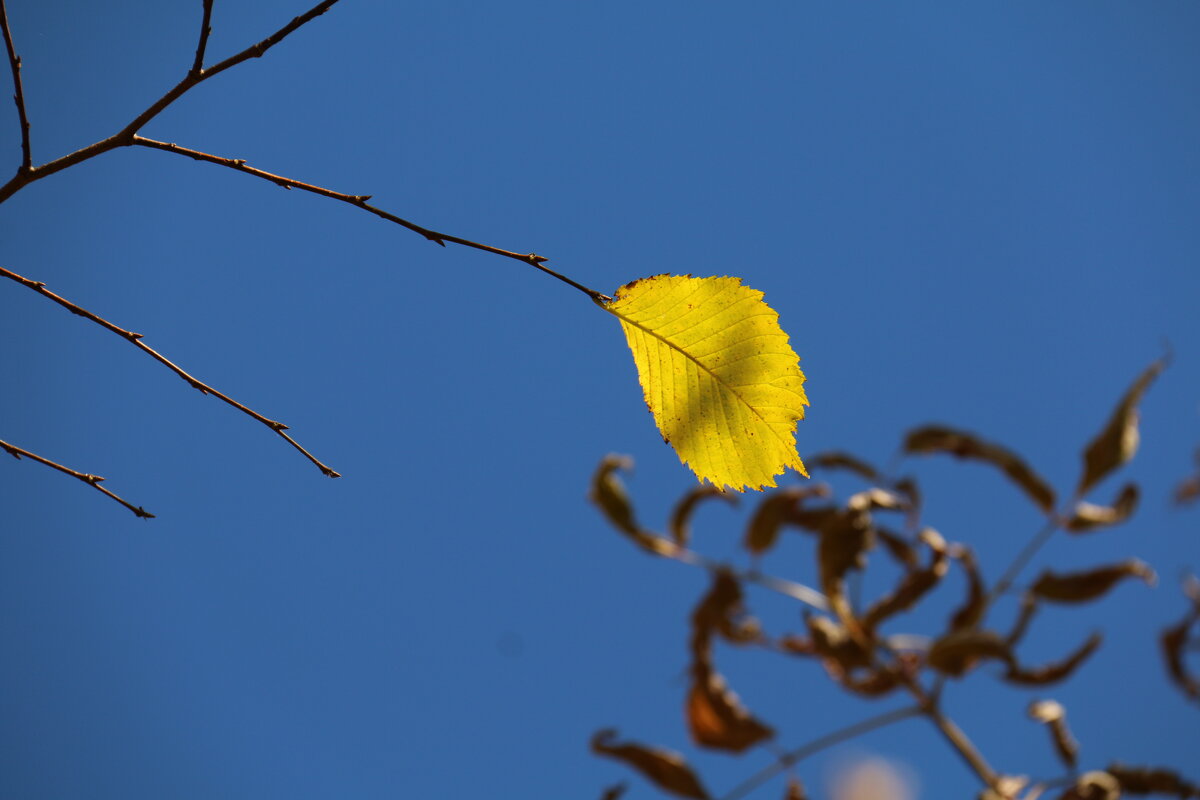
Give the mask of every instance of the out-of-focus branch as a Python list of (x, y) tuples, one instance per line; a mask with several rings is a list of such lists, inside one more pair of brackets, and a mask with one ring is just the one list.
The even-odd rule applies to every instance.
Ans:
[(180, 146), (174, 143), (163, 142), (135, 135), (131, 144), (147, 147), (222, 166), (266, 180), (286, 189), (297, 189), (350, 204), (414, 232), (433, 242), (443, 246), (448, 242), (510, 258), (529, 264), (586, 294), (597, 303), (611, 302), (611, 297), (589, 288), (545, 266), (546, 258), (533, 253), (523, 254), (428, 229), (393, 214), (369, 203), (372, 195), (351, 195), (265, 171), (248, 165), (244, 159), (227, 158)]
[(140, 506), (135, 506), (120, 497), (100, 484), (105, 479), (97, 475), (80, 472), (49, 460), (36, 454), (0, 440), (0, 447), (18, 460), (24, 457), (33, 460), (78, 479), (91, 486), (119, 503), (141, 518), (146, 519), (154, 518), (154, 514), (148, 512)]
[(31, 280), (0, 266), (0, 275), (21, 284), (60, 305), (75, 314), (90, 320), (123, 338), (170, 369), (194, 388), (205, 394), (210, 394), (267, 426), (288, 442), (307, 458), (327, 476), (336, 478), (341, 475), (321, 462), (285, 432), (289, 428), (284, 423), (270, 419), (195, 378), (142, 341), (142, 335), (122, 328), (104, 319), (47, 289), (44, 283)]
[(198, 44), (192, 68), (190, 74), (198, 75), (203, 72), (203, 65), (207, 43), (212, 30), (210, 22), (213, 4), (213, 0), (203, 0), (203, 13)]
[[(294, 18), (290, 22), (268, 37), (207, 69), (192, 67), (182, 80), (115, 134), (41, 166), (24, 165), (15, 176), (0, 188), (0, 202), (4, 201), (28, 184), (116, 148), (132, 145), (135, 134), (146, 124), (189, 90), (204, 81), (251, 58), (259, 57), (303, 25), (326, 12), (339, 0), (324, 0), (303, 14)], [(205, 3), (205, 21), (196, 55), (201, 58), (207, 42), (207, 20), (211, 12), (210, 3)], [(12, 55), (11, 41), (8, 46)]]
[(20, 71), (21, 67), (21, 60), (16, 51), (7, 17), (4, 0), (0, 0), (0, 26), (2, 30), (9, 59), (14, 85), (14, 100), (18, 111), (22, 145), (22, 162), (17, 174), (28, 173), (32, 168), (32, 163), (30, 137), (30, 126), (25, 105)]

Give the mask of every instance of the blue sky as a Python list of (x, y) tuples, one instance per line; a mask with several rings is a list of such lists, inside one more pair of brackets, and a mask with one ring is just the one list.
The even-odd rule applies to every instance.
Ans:
[[(128, 344), (9, 281), (0, 287), (0, 438), (107, 479), (110, 488), (159, 516), (144, 523), (84, 485), (29, 462), (0, 461), (0, 707), (0, 795), (15, 797), (592, 797), (627, 772), (586, 752), (589, 734), (600, 727), (685, 751), (717, 794), (771, 760), (696, 753), (681, 722), (688, 612), (708, 584), (702, 573), (635, 553), (585, 501), (590, 474), (605, 452), (630, 453), (638, 463), (629, 487), (646, 522), (657, 526), (693, 480), (652, 427), (619, 326), (577, 292), (515, 261), (432, 243), (350, 207), (169, 154), (130, 147), (29, 185), (0, 208), (1, 264), (128, 328), (202, 379), (291, 428), (298, 440), (345, 476), (332, 482), (262, 426), (192, 389)], [(353, 194), (432, 229), (551, 258), (550, 265), (603, 292), (652, 273), (733, 274), (766, 294), (802, 359), (812, 406), (797, 434), (801, 455), (837, 447), (886, 464), (908, 427), (935, 421), (975, 430), (1020, 452), (1065, 495), (1078, 479), (1080, 453), (1135, 375), (1170, 343), (1176, 358), (1143, 402), (1143, 448), (1125, 473), (1144, 486), (1143, 506), (1128, 526), (1050, 544), (1034, 567), (1076, 568), (1137, 556), (1159, 568), (1159, 588), (1124, 585), (1098, 604), (1044, 613), (1028, 643), (1030, 661), (1052, 660), (1095, 629), (1107, 644), (1071, 683), (1041, 693), (1005, 688), (987, 668), (947, 690), (946, 706), (1000, 771), (1058, 774), (1043, 733), (1023, 717), (1029, 699), (1050, 695), (1065, 703), (1086, 764), (1194, 762), (1199, 711), (1165, 686), (1155, 636), (1184, 612), (1178, 577), (1200, 567), (1199, 511), (1169, 508), (1169, 489), (1189, 472), (1200, 435), (1200, 225), (1200, 7), (1190, 3), (812, 4), (341, 3), (266, 55), (201, 84), (142, 133)], [(194, 53), (201, 3), (10, 3), (7, 10), (20, 55), (37, 164), (112, 134), (183, 76)], [(900, 464), (923, 481), (927, 523), (976, 549), (992, 578), (1038, 528), (1037, 510), (987, 468), (930, 458)], [(721, 650), (718, 663), (749, 706), (776, 726), (785, 748), (902, 702), (851, 700), (832, 690), (817, 665)], [(855, 752), (906, 762), (929, 798), (970, 796), (976, 781), (925, 724), (914, 720), (804, 764), (813, 787)], [(209, 63), (260, 39), (306, 8), (294, 2), (217, 3)], [(706, 506), (696, 520), (697, 547), (719, 558), (736, 554), (748, 502), (739, 510)], [(811, 582), (811, 541), (793, 535), (764, 566)], [(753, 592), (749, 604), (777, 629), (800, 626), (797, 608)], [(0, 113), (0, 164), (19, 164), (17, 116), (8, 100)], [(912, 617), (914, 630), (934, 631), (957, 596), (953, 583), (932, 615)], [(634, 777), (630, 798), (656, 796)]]

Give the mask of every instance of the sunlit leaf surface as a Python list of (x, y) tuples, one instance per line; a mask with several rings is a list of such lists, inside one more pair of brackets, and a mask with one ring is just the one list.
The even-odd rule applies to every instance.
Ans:
[(700, 479), (738, 490), (776, 485), (773, 477), (791, 468), (808, 475), (795, 447), (796, 422), (804, 417), (807, 401), (797, 357), (779, 323), (777, 314), (763, 300), (763, 294), (741, 284), (739, 278), (660, 275), (632, 282), (618, 290), (613, 301), (602, 306), (619, 319), (634, 357), (645, 399), (665, 440)]

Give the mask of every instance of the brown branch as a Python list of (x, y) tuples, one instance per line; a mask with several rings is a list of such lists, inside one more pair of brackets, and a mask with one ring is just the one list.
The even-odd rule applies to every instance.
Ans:
[(0, 447), (18, 460), (25, 457), (81, 480), (119, 503), (141, 518), (146, 519), (154, 518), (154, 514), (148, 512), (140, 506), (135, 506), (120, 497), (106, 488), (100, 485), (104, 478), (97, 475), (80, 472), (59, 464), (33, 453), (0, 440)]
[(288, 442), (314, 464), (327, 476), (335, 478), (341, 475), (321, 462), (285, 432), (289, 427), (281, 422), (269, 419), (212, 387), (200, 381), (141, 341), (142, 335), (122, 328), (100, 317), (45, 288), (45, 284), (39, 281), (33, 281), (0, 266), (0, 275), (21, 284), (60, 305), (75, 314), (90, 320), (123, 338), (170, 369), (194, 388), (205, 394), (210, 394), (267, 426)]
[(0, 0), (0, 24), (8, 53), (15, 91), (14, 100), (18, 111), (22, 142), (22, 162), (17, 175), (30, 172), (32, 167), (30, 136), (30, 124), (28, 120), (24, 99), (21, 76), (21, 60), (16, 52), (7, 17), (4, 0)]
[(203, 65), (207, 42), (212, 30), (210, 23), (213, 4), (213, 0), (203, 0), (203, 13), (198, 44), (192, 68), (189, 74), (200, 75), (203, 71)]
[(347, 203), (408, 229), (442, 246), (447, 242), (511, 258), (531, 265), (582, 292), (599, 304), (611, 302), (612, 298), (577, 282), (545, 266), (546, 258), (533, 253), (524, 254), (442, 233), (423, 227), (370, 204), (371, 195), (353, 195), (339, 192), (249, 166), (244, 159), (227, 158), (140, 136), (134, 135), (131, 143), (222, 166), (269, 181), (286, 189), (297, 189)]
[(183, 79), (118, 132), (72, 153), (37, 167), (30, 166), (21, 168), (16, 175), (0, 188), (0, 204), (30, 183), (116, 148), (132, 145), (136, 132), (189, 90), (204, 81), (248, 59), (260, 57), (271, 48), (304, 24), (321, 15), (339, 0), (324, 0), (268, 37), (206, 70), (190, 70)]

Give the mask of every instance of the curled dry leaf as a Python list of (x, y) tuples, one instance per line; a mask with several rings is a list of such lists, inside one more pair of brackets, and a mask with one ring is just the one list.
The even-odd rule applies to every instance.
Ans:
[(1066, 521), (1065, 529), (1073, 533), (1083, 533), (1097, 528), (1119, 524), (1127, 520), (1136, 509), (1139, 498), (1139, 491), (1136, 484), (1130, 483), (1123, 487), (1111, 506), (1102, 506), (1082, 501), (1078, 503), (1070, 519)]
[(916, 454), (945, 453), (961, 458), (984, 461), (999, 468), (1030, 497), (1043, 512), (1052, 515), (1055, 503), (1055, 493), (1048, 483), (1031, 469), (1019, 456), (999, 445), (987, 442), (970, 433), (940, 426), (925, 426), (909, 432), (904, 443), (905, 452)]
[(618, 744), (614, 742), (618, 732), (612, 729), (599, 730), (591, 739), (591, 748), (594, 753), (619, 760), (636, 770), (660, 788), (672, 794), (696, 800), (709, 800), (710, 796), (700, 783), (699, 779), (680, 754), (668, 750), (631, 743)]
[[(745, 709), (737, 695), (727, 687), (725, 681), (712, 665), (711, 642), (713, 631), (719, 632), (735, 641), (741, 641), (747, 626), (739, 621), (744, 617), (741, 586), (729, 572), (721, 569), (714, 574), (714, 583), (692, 613), (692, 634), (690, 643), (692, 683), (684, 706), (692, 738), (702, 746), (738, 752), (774, 735), (772, 729), (757, 720)], [(755, 638), (761, 638), (755, 624), (749, 628)]]
[(737, 277), (697, 277), (664, 274), (637, 280), (618, 289), (613, 300), (600, 306), (619, 319), (636, 364), (644, 396), (661, 434), (699, 479), (739, 491), (776, 485), (774, 477), (789, 468), (808, 476), (794, 443), (797, 421), (803, 418), (808, 404), (798, 357), (778, 322), (778, 314), (764, 302), (762, 293), (743, 285)]
[(802, 487), (792, 487), (770, 494), (762, 500), (751, 517), (747, 527), (743, 545), (752, 554), (761, 555), (773, 547), (783, 526), (806, 499), (814, 497), (829, 497), (830, 489), (825, 483)]
[(1192, 627), (1200, 620), (1200, 583), (1193, 576), (1184, 587), (1194, 606), (1178, 624), (1167, 629), (1162, 633), (1160, 641), (1168, 673), (1172, 681), (1190, 698), (1200, 700), (1200, 678), (1189, 673), (1185, 660), (1185, 653)]
[(1060, 603), (1084, 603), (1098, 598), (1106, 593), (1117, 583), (1123, 579), (1133, 577), (1140, 578), (1153, 587), (1157, 576), (1148, 565), (1135, 558), (1121, 563), (1084, 571), (1061, 574), (1046, 570), (1030, 588), (1031, 593), (1041, 600)]
[(950, 622), (950, 629), (954, 630), (974, 627), (980, 621), (986, 608), (987, 594), (972, 551), (967, 547), (960, 545), (951, 550), (951, 555), (963, 568), (967, 577), (967, 595), (963, 603), (952, 616)]
[(1117, 800), (1120, 796), (1120, 785), (1111, 774), (1101, 771), (1092, 771), (1079, 776), (1076, 780), (1075, 784), (1059, 796), (1059, 800)]
[(808, 796), (802, 782), (797, 776), (793, 775), (789, 777), (784, 800), (808, 800)]
[(1143, 371), (1125, 393), (1110, 417), (1104, 428), (1088, 446), (1083, 455), (1084, 467), (1077, 491), (1077, 495), (1082, 495), (1111, 472), (1131, 459), (1136, 452), (1139, 442), (1137, 406), (1148, 387), (1167, 365), (1169, 358), (1165, 356), (1154, 362)]
[(970, 670), (981, 661), (991, 659), (1003, 661), (1011, 666), (1016, 664), (1005, 639), (992, 631), (973, 629), (953, 630), (935, 641), (927, 655), (928, 664), (940, 672), (955, 677), (960, 677)]
[(620, 782), (606, 788), (601, 796), (601, 800), (617, 800), (628, 790), (628, 784), (624, 782)]
[(1181, 506), (1189, 504), (1200, 498), (1200, 448), (1196, 449), (1194, 459), (1197, 466), (1197, 472), (1186, 478), (1177, 485), (1173, 497), (1174, 503)]
[(905, 536), (884, 527), (876, 525), (875, 530), (876, 535), (890, 555), (902, 566), (907, 570), (915, 569), (919, 562), (919, 557), (915, 547)]
[(633, 462), (630, 457), (610, 454), (602, 459), (593, 476), (589, 497), (600, 509), (611, 524), (645, 550), (660, 555), (671, 554), (675, 547), (665, 539), (645, 530), (637, 523), (633, 507), (623, 484), (617, 474), (618, 470), (632, 470)]
[(1025, 686), (1043, 686), (1056, 683), (1070, 676), (1102, 643), (1102, 637), (1098, 634), (1093, 634), (1073, 653), (1064, 660), (1034, 668), (1023, 667), (1015, 663), (1011, 664), (1008, 672), (1004, 677), (1007, 682)]
[(1043, 700), (1031, 703), (1028, 709), (1028, 715), (1033, 719), (1047, 725), (1056, 751), (1059, 757), (1068, 768), (1072, 769), (1076, 768), (1078, 753), (1078, 743), (1071, 734), (1066, 723), (1066, 712), (1061, 704), (1053, 700)]
[(949, 567), (948, 549), (945, 541), (934, 529), (926, 528), (917, 538), (931, 550), (930, 562), (924, 569), (910, 569), (901, 579), (896, 589), (890, 594), (880, 599), (869, 608), (863, 616), (862, 623), (865, 630), (872, 631), (888, 618), (912, 607), (947, 575)]
[(865, 461), (845, 452), (839, 451), (824, 451), (809, 458), (809, 463), (813, 468), (831, 470), (846, 470), (856, 474), (869, 481), (878, 481), (879, 473), (877, 469)]
[(702, 485), (687, 492), (676, 505), (672, 513), (670, 521), (670, 530), (673, 541), (680, 546), (686, 546), (690, 540), (690, 523), (691, 517), (698, 505), (707, 499), (718, 498), (732, 505), (737, 506), (737, 496), (710, 485)]
[(738, 695), (728, 687), (723, 677), (705, 663), (694, 665), (693, 682), (686, 701), (686, 716), (692, 737), (697, 744), (705, 747), (733, 752), (741, 752), (757, 743), (774, 736), (773, 729), (754, 718), (742, 704)]
[(1173, 795), (1179, 798), (1200, 798), (1200, 784), (1185, 779), (1176, 771), (1160, 767), (1128, 766), (1119, 763), (1115, 763), (1108, 766), (1106, 771), (1116, 779), (1123, 791), (1134, 795), (1155, 794)]

